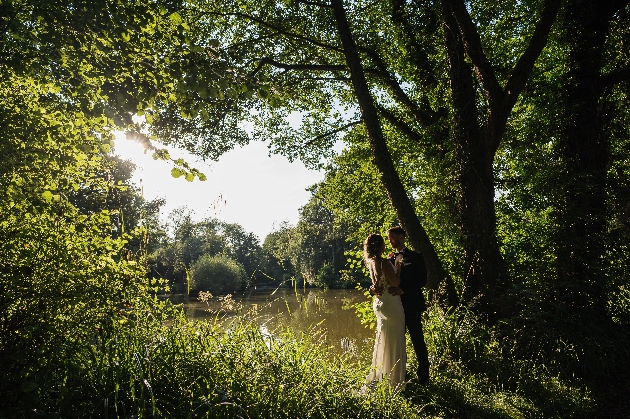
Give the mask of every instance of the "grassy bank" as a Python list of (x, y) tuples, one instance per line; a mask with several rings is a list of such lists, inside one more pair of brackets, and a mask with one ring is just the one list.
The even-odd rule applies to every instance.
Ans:
[(172, 309), (171, 318), (166, 326), (162, 318), (149, 310), (136, 309), (112, 327), (94, 334), (89, 340), (69, 338), (63, 348), (58, 348), (57, 355), (43, 354), (41, 363), (47, 367), (37, 371), (36, 386), (16, 390), (19, 405), (2, 410), (3, 417), (30, 416), (35, 412), (52, 417), (226, 417), (288, 418), (301, 417), (416, 417), (416, 407), (403, 397), (381, 389), (367, 395), (358, 393), (363, 377), (367, 374), (367, 365), (352, 363), (345, 358), (332, 356), (316, 331), (310, 336), (296, 335), (289, 331), (280, 331), (274, 336), (264, 335), (252, 319), (237, 319), (226, 329), (213, 322), (191, 322)]
[[(25, 367), (12, 388), (12, 406), (3, 405), (1, 417), (58, 417), (289, 418), (574, 418), (591, 416), (597, 409), (596, 395), (582, 379), (564, 373), (553, 360), (525, 356), (498, 334), (488, 329), (468, 312), (444, 313), (435, 307), (425, 318), (425, 332), (431, 355), (433, 382), (427, 387), (408, 385), (404, 393), (394, 393), (383, 387), (363, 394), (359, 391), (369, 368), (368, 355), (358, 360), (335, 355), (317, 328), (307, 335), (280, 329), (265, 335), (254, 320), (246, 315), (236, 319), (226, 327), (217, 322), (190, 322), (175, 308), (155, 301), (120, 312), (117, 320), (87, 336), (64, 336), (53, 352), (42, 352), (34, 363), (38, 368)], [(416, 359), (410, 356), (411, 370)]]

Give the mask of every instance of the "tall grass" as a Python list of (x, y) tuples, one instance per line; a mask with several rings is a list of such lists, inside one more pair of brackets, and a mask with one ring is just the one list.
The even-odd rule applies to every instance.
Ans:
[[(563, 353), (563, 343), (549, 334), (540, 337), (540, 341), (522, 345), (523, 336), (517, 322), (489, 327), (474, 314), (463, 309), (447, 312), (435, 307), (424, 315), (425, 334), (430, 353), (432, 382), (428, 387), (410, 383), (402, 393), (394, 393), (384, 385), (364, 394), (360, 390), (369, 368), (368, 353), (359, 358), (336, 355), (316, 327), (306, 334), (284, 329), (265, 332), (251, 313), (231, 320), (188, 321), (181, 311), (167, 303), (151, 300), (126, 309), (90, 336), (60, 335), (55, 353), (43, 353), (30, 374), (15, 382), (18, 405), (1, 408), (0, 417), (200, 418), (590, 418), (597, 409), (597, 396), (584, 378), (571, 374), (565, 361), (573, 356), (572, 352)], [(409, 345), (409, 370), (414, 371), (417, 362)], [(551, 356), (549, 348), (556, 348), (557, 355)]]
[(528, 357), (514, 353), (506, 336), (502, 335), (500, 327), (490, 328), (473, 313), (463, 308), (447, 312), (435, 307), (425, 314), (425, 336), (431, 357), (433, 385), (412, 394), (412, 399), (425, 405), (423, 412), (428, 417), (473, 418), (563, 418), (585, 417), (594, 409), (594, 397), (582, 381), (560, 376), (560, 372), (548, 366), (551, 359), (544, 360), (533, 353)]
[(358, 364), (342, 356), (334, 356), (316, 331), (310, 336), (277, 329), (273, 336), (263, 333), (253, 318), (236, 318), (227, 328), (217, 322), (195, 322), (186, 320), (180, 312), (170, 310), (171, 318), (167, 322), (152, 309), (135, 310), (125, 321), (93, 335), (89, 342), (82, 343), (71, 339), (67, 342), (66, 351), (59, 354), (49, 369), (40, 378), (37, 401), (31, 405), (5, 412), (5, 416), (28, 416), (33, 409), (57, 417), (75, 417), (270, 418), (318, 418), (341, 417), (408, 418), (417, 417), (417, 407), (399, 394), (395, 394), (383, 387), (364, 395), (359, 390), (367, 373), (367, 365)]

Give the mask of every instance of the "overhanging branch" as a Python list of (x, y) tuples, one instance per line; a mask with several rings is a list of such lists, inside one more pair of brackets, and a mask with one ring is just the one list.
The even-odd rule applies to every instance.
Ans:
[(423, 142), (423, 137), (415, 131), (407, 124), (400, 119), (391, 112), (382, 106), (376, 104), (379, 114), (399, 130), (406, 136), (413, 141), (419, 143)]
[(343, 65), (315, 64), (294, 64), (282, 63), (268, 57), (263, 57), (260, 61), (256, 69), (250, 76), (255, 75), (260, 69), (266, 65), (282, 69), (286, 71), (328, 71), (330, 72), (347, 71), (347, 67)]
[(359, 120), (347, 124), (334, 130), (325, 133), (317, 136), (307, 142), (302, 146), (307, 147), (312, 145), (318, 141), (325, 138), (343, 131), (353, 126), (358, 125), (363, 123), (363, 120)]
[(610, 73), (600, 76), (600, 86), (603, 88), (611, 87), (618, 83), (630, 80), (630, 65)]

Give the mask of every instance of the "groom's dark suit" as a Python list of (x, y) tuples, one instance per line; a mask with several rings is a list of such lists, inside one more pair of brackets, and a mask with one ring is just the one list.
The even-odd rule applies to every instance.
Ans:
[[(426, 305), (422, 289), (427, 284), (427, 274), (425, 262), (423, 255), (404, 247), (402, 252), (403, 256), (403, 263), (400, 274), (400, 287), (402, 291), (401, 299), (405, 314), (405, 323), (411, 339), (417, 358), (419, 364), (417, 373), (419, 382), (424, 383), (428, 382), (429, 378), (429, 369), (428, 352), (424, 338), (421, 320), (421, 313), (426, 310)], [(395, 255), (390, 258), (391, 263), (395, 263)]]

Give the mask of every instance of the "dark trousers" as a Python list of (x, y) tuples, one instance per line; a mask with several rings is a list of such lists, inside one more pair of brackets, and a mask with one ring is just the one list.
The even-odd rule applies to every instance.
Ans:
[(420, 382), (428, 382), (429, 378), (429, 369), (428, 350), (424, 338), (421, 320), (421, 312), (416, 313), (406, 313), (405, 320), (406, 327), (411, 339), (417, 359), (418, 363), (417, 377)]

